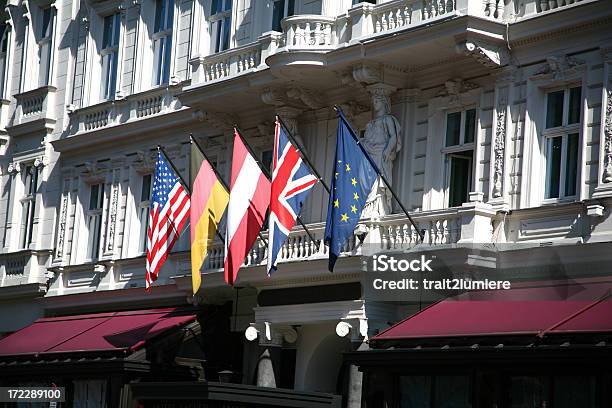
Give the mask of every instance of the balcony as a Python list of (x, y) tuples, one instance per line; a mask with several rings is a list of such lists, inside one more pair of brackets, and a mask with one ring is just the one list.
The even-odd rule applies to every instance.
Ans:
[(155, 88), (147, 91), (131, 95), (125, 98), (104, 102), (94, 105), (70, 111), (70, 123), (69, 132), (70, 136), (96, 131), (122, 124), (131, 123), (157, 116), (161, 114), (168, 113), (179, 110), (181, 107), (174, 95), (178, 92), (181, 86), (176, 85), (172, 86)]
[[(281, 21), (283, 33), (267, 32), (250, 44), (207, 56), (198, 56), (190, 60), (193, 74), (191, 85), (185, 88), (186, 93), (200, 86), (212, 84), (269, 68), (277, 69), (276, 74), (291, 65), (332, 66), (327, 53), (359, 43), (366, 44), (374, 38), (414, 31), (416, 41), (408, 37), (399, 40), (397, 47), (407, 47), (414, 51), (406, 52), (399, 57), (395, 54), (383, 58), (395, 58), (398, 65), (426, 65), (440, 59), (452, 58), (461, 47), (456, 43), (458, 36), (479, 31), (478, 40), (484, 42), (487, 52), (502, 52), (506, 45), (499, 41), (506, 33), (506, 21), (511, 25), (522, 20), (544, 15), (554, 11), (593, 3), (599, 0), (562, 0), (512, 0), (505, 2), (501, 0), (394, 0), (375, 5), (368, 3), (360, 3), (354, 6), (346, 13), (338, 16), (304, 15), (289, 16)], [(452, 25), (452, 32), (442, 30), (437, 43), (429, 42), (416, 31), (462, 17), (472, 17), (467, 23)], [(351, 53), (357, 58), (362, 58), (356, 48), (344, 52), (339, 59), (344, 61)], [(295, 78), (290, 75), (285, 78), (294, 79), (307, 74), (300, 72)], [(378, 54), (370, 52), (368, 57), (375, 60)], [(495, 57), (495, 67), (502, 65)], [(539, 29), (547, 30), (544, 22)], [(386, 46), (387, 52), (392, 52), (392, 48)], [(405, 59), (406, 53), (410, 53), (410, 59)]]
[[(364, 220), (359, 224), (352, 238), (346, 245), (342, 254), (343, 257), (363, 255), (364, 244), (368, 245), (368, 250), (379, 251), (392, 251), (409, 250), (419, 245), (421, 249), (450, 247), (457, 244), (491, 243), (493, 231), (493, 221), (497, 219), (496, 212), (484, 203), (469, 203), (462, 207), (416, 213), (412, 216), (418, 230), (414, 228), (404, 214), (393, 214), (376, 221)], [(315, 223), (307, 226), (314, 239), (312, 239), (302, 227), (296, 225), (280, 252), (279, 263), (297, 262), (327, 259), (329, 255), (328, 247), (323, 243), (325, 223)], [(244, 261), (244, 267), (265, 266), (267, 262), (267, 247), (262, 240), (258, 239)], [(217, 270), (223, 268), (224, 258), (224, 244), (216, 241), (209, 253), (208, 270)], [(419, 237), (419, 232), (425, 235), (422, 243)], [(263, 237), (267, 240), (267, 233), (262, 233)]]
[(7, 128), (9, 134), (17, 136), (24, 134), (42, 130), (48, 132), (53, 130), (56, 120), (54, 109), (56, 88), (52, 86), (44, 86), (39, 88), (14, 95), (16, 102), (16, 108), (14, 118)]
[(22, 285), (30, 283), (42, 283), (46, 282), (44, 264), (45, 266), (51, 251), (25, 250), (21, 250), (23, 251), (0, 254), (0, 287), (5, 287), (18, 285)]

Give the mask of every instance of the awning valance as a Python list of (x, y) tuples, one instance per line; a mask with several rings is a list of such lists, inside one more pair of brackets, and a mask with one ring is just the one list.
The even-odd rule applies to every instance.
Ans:
[(612, 333), (612, 281), (605, 281), (584, 283), (568, 282), (557, 284), (532, 284), (525, 287), (508, 290), (473, 292), (444, 300), (430, 306), (387, 329), (371, 339), (374, 344), (392, 341), (445, 338), (490, 336), (517, 336), (530, 335), (542, 337), (552, 334), (587, 333)]
[(91, 352), (135, 350), (143, 346), (146, 342), (163, 333), (177, 327), (188, 324), (196, 319), (195, 313), (182, 311), (175, 308), (154, 309), (114, 312), (46, 318), (39, 319), (30, 325), (0, 340), (0, 358), (5, 356), (34, 355), (53, 353)]

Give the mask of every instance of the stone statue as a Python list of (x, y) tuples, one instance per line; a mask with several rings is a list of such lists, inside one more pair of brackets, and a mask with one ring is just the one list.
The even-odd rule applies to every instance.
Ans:
[[(372, 99), (373, 117), (366, 127), (362, 144), (389, 183), (392, 183), (392, 174), (393, 162), (401, 148), (400, 124), (396, 118), (390, 114), (391, 108), (389, 95), (390, 91), (389, 87), (374, 85), (372, 91)], [(368, 196), (362, 216), (366, 218), (377, 218), (391, 213), (392, 205), (392, 194), (379, 176), (374, 183), (372, 190)]]

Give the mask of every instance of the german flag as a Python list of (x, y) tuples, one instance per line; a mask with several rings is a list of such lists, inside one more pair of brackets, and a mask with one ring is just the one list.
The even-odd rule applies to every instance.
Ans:
[(193, 139), (191, 145), (190, 173), (191, 201), (190, 223), (191, 227), (191, 247), (192, 281), (194, 294), (199, 290), (201, 283), (200, 271), (208, 253), (208, 249), (214, 238), (218, 227), (229, 200), (229, 194), (210, 163)]

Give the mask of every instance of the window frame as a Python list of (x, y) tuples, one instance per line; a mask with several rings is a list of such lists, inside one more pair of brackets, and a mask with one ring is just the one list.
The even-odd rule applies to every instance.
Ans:
[[(7, 90), (10, 90), (10, 75), (12, 38), (12, 26), (8, 21), (1, 24), (4, 28), (0, 37), (0, 60), (4, 60), (4, 64), (0, 64), (0, 99), (7, 99)], [(4, 45), (6, 45), (6, 50), (3, 50)]]
[[(99, 101), (101, 102), (114, 100), (118, 91), (119, 86), (120, 68), (120, 55), (121, 41), (123, 29), (123, 25), (120, 11), (115, 10), (109, 14), (101, 16), (101, 33), (100, 41), (101, 47), (98, 55), (100, 64), (100, 82)], [(114, 64), (115, 75), (113, 83), (113, 92), (110, 94), (109, 84), (107, 76), (112, 73), (105, 70), (105, 58), (108, 58), (111, 63), (113, 54), (115, 59)], [(117, 25), (111, 27), (111, 46), (106, 46), (105, 42), (106, 18), (112, 18)]]
[[(213, 7), (214, 1), (211, 1), (209, 20), (210, 46), (210, 54), (216, 54), (227, 50), (232, 47), (232, 26), (234, 18), (233, 13), (235, 8), (232, 0), (219, 0), (222, 4), (221, 11), (215, 11), (213, 14)], [(224, 35), (227, 23), (229, 26), (227, 29), (228, 35), (227, 42), (227, 46), (225, 46)], [(225, 10), (225, 5), (229, 3), (231, 8)], [(220, 37), (223, 44), (219, 42)], [(217, 24), (221, 27), (217, 29)]]
[(27, 249), (33, 242), (34, 219), (36, 218), (36, 201), (39, 185), (39, 170), (37, 166), (33, 163), (22, 164), (24, 170), (21, 175), (22, 193), (19, 200), (20, 204), (19, 239), (19, 249)]
[[(54, 41), (53, 41), (57, 17), (57, 13), (55, 7), (51, 5), (40, 8), (37, 27), (40, 31), (36, 37), (36, 41), (38, 49), (39, 64), (38, 67), (38, 87), (41, 87), (51, 85), (51, 81), (54, 61), (53, 62), (54, 52)], [(48, 10), (49, 14), (49, 20), (45, 28), (45, 14)], [(46, 70), (42, 71), (43, 63), (46, 60), (47, 65)], [(44, 47), (48, 47), (47, 52), (43, 58)]]
[[(272, 9), (272, 14), (271, 31), (283, 32), (281, 23), (284, 18), (295, 15), (296, 11), (296, 0), (273, 0)], [(283, 2), (283, 12), (281, 17), (278, 21), (275, 21), (275, 17), (274, 12), (276, 5), (281, 2)], [(289, 14), (290, 4), (292, 9), (291, 14)]]
[[(457, 153), (472, 151), (472, 158), (470, 159), (468, 188), (466, 200), (469, 198), (469, 192), (474, 190), (475, 182), (474, 177), (475, 173), (476, 157), (476, 146), (478, 122), (479, 119), (477, 106), (469, 105), (468, 106), (446, 111), (444, 119), (443, 136), (444, 142), (441, 151), (443, 155), (444, 175), (444, 204), (445, 208), (453, 208), (450, 206), (451, 190), (451, 162), (453, 157), (461, 158)], [(446, 146), (447, 141), (448, 121), (450, 114), (461, 112), (459, 143), (451, 146)], [(465, 126), (467, 118), (467, 112), (474, 109), (474, 134), (471, 142), (465, 142)]]
[[(542, 204), (554, 203), (577, 200), (580, 195), (579, 181), (580, 179), (580, 150), (582, 139), (582, 132), (583, 110), (582, 103), (584, 96), (584, 86), (580, 83), (574, 83), (545, 90), (543, 115), (542, 148), (544, 184)], [(559, 180), (559, 197), (548, 197), (549, 185), (549, 171), (548, 142), (555, 138), (562, 138), (560, 155), (561, 157)], [(565, 195), (565, 190), (567, 174), (566, 160), (568, 140), (571, 135), (577, 135), (578, 155), (575, 159), (577, 168), (575, 184), (575, 193), (572, 195)], [(562, 121), (561, 125), (547, 128), (549, 95), (562, 90), (564, 92), (563, 103)], [(570, 104), (570, 93), (573, 88), (580, 88), (579, 103), (578, 122), (569, 124)]]
[[(102, 251), (103, 232), (102, 234), (104, 208), (106, 200), (106, 190), (104, 182), (89, 184), (89, 199), (87, 208), (84, 212), (85, 217), (85, 225), (87, 232), (87, 241), (86, 256), (85, 258), (87, 262), (94, 262), (100, 259)], [(96, 208), (92, 208), (92, 189), (97, 186), (98, 188)], [(92, 222), (95, 222), (94, 230), (91, 229)]]
[[(151, 43), (153, 70), (150, 81), (152, 87), (159, 87), (168, 85), (173, 72), (174, 62), (174, 48), (175, 40), (174, 36), (175, 30), (177, 10), (176, 1), (172, 0), (155, 0), (155, 9), (153, 13), (150, 39)], [(157, 10), (158, 2), (165, 3), (165, 15), (162, 20), (164, 23), (163, 29), (157, 31)], [(161, 51), (157, 51), (158, 43)], [(160, 71), (159, 65), (162, 66)], [(168, 10), (172, 10), (171, 14)]]
[[(141, 176), (140, 198), (137, 205), (137, 209), (138, 213), (137, 216), (139, 223), (139, 236), (138, 251), (141, 255), (146, 253), (147, 234), (148, 233), (150, 206), (152, 197), (153, 177), (153, 173), (146, 173)], [(145, 187), (145, 181), (148, 176), (149, 183), (149, 190), (148, 199), (144, 200), (143, 196)]]

